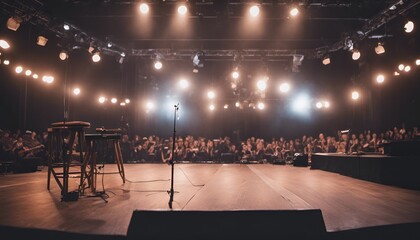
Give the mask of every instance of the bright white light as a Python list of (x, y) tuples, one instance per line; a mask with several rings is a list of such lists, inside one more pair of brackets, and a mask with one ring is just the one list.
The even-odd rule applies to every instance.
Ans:
[(130, 103), (130, 99), (126, 98), (125, 101), (126, 104), (129, 104)]
[(38, 79), (39, 75), (38, 77), (38, 74), (34, 74), (31, 76), (35, 79)]
[(98, 99), (98, 102), (102, 104), (105, 103), (106, 99), (104, 96), (100, 96)]
[(118, 100), (116, 99), (118, 98), (113, 97), (115, 98), (111, 98), (111, 103), (116, 104)]
[(188, 10), (186, 6), (184, 5), (180, 5), (182, 6), (179, 6), (177, 10), (180, 15), (185, 15), (186, 14)]
[(229, 107), (228, 103), (227, 105), (226, 103), (224, 106), (224, 109), (228, 109)]
[(292, 103), (292, 109), (295, 113), (303, 115), (307, 114), (310, 108), (310, 101), (309, 97), (305, 94), (300, 94)]
[(70, 28), (71, 27), (67, 24), (64, 24), (63, 26), (64, 30), (68, 31)]
[(405, 66), (404, 70), (405, 72), (409, 72), (411, 69), (411, 67), (407, 65), (408, 66)]
[(257, 83), (257, 87), (260, 91), (264, 91), (267, 87), (267, 83), (265, 79), (260, 79), (262, 80), (258, 80)]
[(259, 6), (255, 5), (251, 7), (250, 6), (249, 13), (252, 17), (257, 17), (259, 15), (260, 11), (260, 10)]
[(23, 67), (22, 66), (18, 66), (15, 68), (15, 72), (19, 74), (22, 73), (23, 69)]
[(126, 103), (125, 102), (121, 102), (120, 105), (121, 106), (126, 106)]
[(153, 102), (151, 101), (147, 101), (145, 106), (147, 111), (152, 110), (153, 110), (155, 106)]
[(380, 74), (378, 75), (377, 75), (376, 79), (377, 83), (382, 84), (383, 83), (385, 79), (384, 75)]
[(329, 108), (330, 106), (330, 102), (328, 101), (324, 101), (323, 107), (324, 105), (325, 108)]
[(398, 68), (400, 71), (404, 70), (405, 66), (402, 64), (401, 63), (398, 67)]
[(414, 23), (412, 21), (408, 21), (404, 26), (404, 28), (405, 32), (410, 33), (414, 30)]
[(293, 17), (297, 16), (299, 14), (299, 10), (295, 7), (290, 10), (290, 15)]
[(10, 61), (8, 60), (4, 60), (3, 63), (5, 65), (9, 65), (10, 63)]
[(234, 104), (236, 105), (234, 106), (239, 108), (240, 106), (240, 102), (238, 101)]
[(322, 102), (317, 102), (316, 104), (316, 108), (321, 109), (323, 106)]
[(45, 74), (42, 78), (42, 81), (48, 84), (50, 84), (54, 82), (54, 77), (46, 75)]
[(181, 79), (179, 82), (180, 87), (183, 89), (184, 89), (188, 88), (189, 84), (189, 82), (185, 79)]
[(158, 60), (156, 62), (155, 60), (154, 67), (156, 70), (160, 70), (163, 66), (162, 62)]
[(394, 74), (394, 76), (399, 76), (401, 74), (399, 72), (395, 71)]
[(327, 65), (331, 63), (331, 61), (329, 57), (325, 57), (322, 62), (324, 65)]
[(353, 91), (351, 95), (352, 99), (354, 100), (358, 100), (360, 96), (360, 95), (357, 91)]
[(263, 110), (265, 108), (265, 104), (263, 102), (259, 102), (257, 105), (258, 109)]
[(380, 55), (381, 54), (385, 53), (385, 49), (381, 43), (377, 43), (379, 44), (375, 47), (375, 50), (376, 54)]
[(139, 7), (140, 12), (143, 14), (147, 14), (149, 11), (149, 7), (147, 3), (141, 3)]
[(10, 46), (8, 42), (2, 39), (0, 39), (0, 47), (4, 49), (6, 49), (10, 48)]
[(279, 88), (280, 92), (285, 93), (287, 93), (290, 89), (290, 85), (287, 83), (282, 83)]
[(232, 71), (232, 74), (231, 75), (233, 79), (238, 79), (239, 77), (239, 72), (236, 70)]
[(213, 111), (215, 110), (215, 105), (214, 104), (210, 104), (209, 107), (210, 110)]
[(25, 71), (25, 75), (28, 76), (30, 76), (32, 73), (32, 71), (28, 69), (28, 70)]
[(210, 99), (214, 99), (215, 97), (215, 92), (211, 90), (207, 92), (207, 97)]
[[(418, 67), (420, 64), (420, 59), (417, 59), (415, 63)], [(5, 61), (6, 61), (6, 60), (5, 59)]]
[(92, 61), (95, 62), (99, 62), (101, 59), (100, 55), (98, 54), (100, 53), (96, 53), (92, 55)]
[(73, 89), (73, 94), (77, 96), (77, 94), (78, 96), (81, 92), (80, 88), (77, 87)]
[(59, 58), (64, 61), (65, 60), (68, 58), (68, 55), (66, 51), (61, 51), (59, 54)]
[(361, 55), (360, 51), (356, 50), (354, 51), (353, 51), (352, 55), (352, 59), (355, 60), (356, 60), (360, 59)]

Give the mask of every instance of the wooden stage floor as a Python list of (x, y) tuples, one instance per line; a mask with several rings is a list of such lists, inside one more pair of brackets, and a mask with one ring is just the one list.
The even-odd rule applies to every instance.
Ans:
[[(373, 183), (319, 170), (314, 170), (289, 166), (265, 165), (178, 164), (175, 170), (175, 197), (174, 208), (181, 210), (231, 210), (246, 209), (250, 210), (309, 209), (322, 209), (327, 231), (334, 231), (364, 227), (399, 223), (420, 222), (420, 191), (405, 189)], [(126, 176), (129, 181), (123, 184), (119, 175), (104, 175), (104, 187), (109, 196), (107, 204), (102, 199), (82, 197), (77, 202), (61, 202), (59, 189), (53, 179), (51, 192), (46, 190), (47, 173), (45, 169), (41, 172), (0, 176), (0, 225), (60, 230), (73, 232), (126, 235), (127, 230), (133, 210), (168, 209), (168, 195), (170, 172), (170, 166), (161, 164), (125, 164)], [(116, 171), (116, 165), (105, 165), (105, 172)], [(77, 178), (73, 178), (69, 181), (76, 187)], [(98, 178), (98, 189), (102, 190), (101, 183)]]

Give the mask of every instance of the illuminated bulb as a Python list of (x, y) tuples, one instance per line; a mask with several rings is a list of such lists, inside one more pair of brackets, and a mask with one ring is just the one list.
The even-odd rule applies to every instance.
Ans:
[(285, 93), (287, 93), (290, 89), (290, 85), (287, 83), (282, 83), (279, 88), (280, 92)]
[(129, 104), (130, 103), (130, 99), (126, 98), (125, 101), (126, 104)]
[(38, 74), (34, 74), (31, 76), (35, 79), (38, 79), (39, 78)]
[(228, 109), (229, 107), (228, 103), (227, 105), (226, 103), (224, 106), (224, 109)]
[(146, 104), (146, 108), (147, 110), (151, 110), (154, 109), (154, 103), (150, 101), (147, 101)]
[(327, 65), (331, 63), (331, 61), (329, 57), (325, 57), (322, 62), (324, 65)]
[(78, 96), (81, 92), (80, 88), (74, 88), (73, 90), (73, 94), (77, 96), (77, 94)]
[(354, 100), (358, 100), (360, 96), (360, 95), (357, 91), (353, 91), (351, 95), (352, 99)]
[(250, 6), (249, 12), (252, 17), (257, 17), (259, 15), (260, 11), (260, 10), (259, 6), (255, 5), (251, 7)]
[(398, 67), (398, 68), (400, 71), (404, 70), (405, 66), (402, 64), (401, 63)]
[(323, 105), (322, 102), (317, 102), (316, 105), (317, 108), (320, 109), (324, 106)]
[(404, 26), (404, 28), (405, 32), (410, 33), (414, 30), (414, 23), (412, 21), (408, 21)]
[(399, 76), (401, 74), (399, 72), (395, 71), (394, 74), (394, 76)]
[(297, 16), (299, 14), (299, 10), (295, 7), (290, 10), (290, 15), (293, 17)]
[(102, 104), (105, 103), (106, 99), (104, 96), (102, 96), (98, 98), (98, 102)]
[(141, 3), (139, 7), (140, 12), (143, 14), (147, 14), (149, 11), (149, 7), (147, 3)]
[(385, 53), (385, 49), (381, 43), (377, 43), (379, 44), (375, 47), (375, 50), (376, 54), (380, 55), (381, 54)]
[(378, 82), (379, 84), (383, 83), (385, 79), (384, 75), (380, 74), (376, 77), (377, 84)]
[(257, 109), (263, 110), (265, 108), (265, 104), (263, 102), (259, 102), (257, 106), (259, 108)]
[(325, 101), (323, 106), (326, 108), (329, 108), (330, 106), (330, 102), (326, 101)]
[(64, 30), (68, 31), (70, 28), (71, 27), (67, 24), (64, 24), (63, 26)]
[(154, 66), (154, 67), (156, 70), (160, 70), (163, 66), (162, 62), (160, 61), (155, 61)]
[(211, 105), (210, 103), (209, 108), (211, 111), (215, 110), (215, 107), (212, 103)]
[(65, 60), (69, 57), (68, 56), (67, 52), (63, 50), (63, 52), (62, 50), (59, 54), (59, 58), (64, 61)]
[(32, 71), (28, 69), (28, 70), (25, 71), (25, 75), (28, 76), (30, 76), (32, 73)]
[(267, 84), (265, 80), (259, 80), (257, 83), (257, 87), (260, 91), (264, 91), (267, 87)]
[(121, 102), (120, 105), (121, 106), (126, 106), (126, 103), (125, 102)]
[(215, 97), (215, 92), (213, 91), (208, 91), (207, 95), (209, 99), (214, 99)]
[(238, 79), (239, 77), (239, 72), (236, 70), (234, 70), (231, 75), (233, 79)]
[(3, 63), (5, 65), (9, 65), (10, 63), (10, 61), (8, 60), (4, 60)]
[(236, 83), (232, 83), (231, 86), (233, 89), (237, 88), (237, 84)]
[(409, 72), (411, 69), (411, 67), (409, 66), (405, 66), (404, 70), (405, 72)]
[(22, 73), (23, 69), (21, 66), (17, 66), (15, 69), (15, 72), (19, 74)]
[[(418, 67), (420, 64), (420, 59), (417, 59), (415, 62), (415, 63)], [(5, 61), (6, 61), (6, 60), (5, 59)]]
[(111, 98), (111, 103), (116, 104), (118, 100), (116, 99), (118, 98), (113, 97), (115, 98)]
[(185, 79), (181, 79), (179, 83), (181, 88), (184, 89), (188, 88), (189, 84), (187, 80)]
[(360, 51), (356, 50), (354, 52), (353, 50), (352, 57), (353, 60), (358, 60), (361, 56), (361, 55)]
[(0, 39), (0, 47), (4, 49), (6, 49), (10, 48), (10, 46), (8, 42), (2, 39)]
[(42, 81), (48, 84), (49, 84), (53, 83), (54, 79), (54, 77), (46, 75), (45, 74), (42, 78)]
[(100, 55), (98, 54), (100, 53), (96, 53), (92, 55), (92, 61), (95, 62), (95, 63), (100, 61), (101, 59)]
[(185, 5), (180, 5), (182, 6), (179, 6), (177, 10), (180, 15), (185, 15), (186, 14), (188, 9), (187, 8)]
[(238, 100), (235, 104), (235, 107), (240, 107), (240, 102)]

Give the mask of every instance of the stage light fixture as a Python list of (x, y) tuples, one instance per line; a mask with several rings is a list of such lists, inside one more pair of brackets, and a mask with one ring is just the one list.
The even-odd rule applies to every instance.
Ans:
[(376, 55), (377, 54), (379, 55), (385, 53), (385, 49), (382, 43), (378, 43), (378, 44), (375, 48)]
[(64, 24), (63, 26), (64, 30), (68, 31), (69, 29), (70, 31), (70, 26), (68, 24)]
[(411, 67), (407, 65), (408, 66), (405, 66), (404, 70), (405, 72), (409, 72), (411, 69)]
[(398, 67), (399, 70), (402, 71), (404, 70), (405, 66), (402, 64), (401, 63)]
[(257, 88), (261, 91), (265, 91), (267, 87), (267, 80), (265, 79), (261, 79), (257, 81)]
[(414, 23), (411, 21), (407, 21), (405, 25), (404, 24), (404, 29), (406, 33), (411, 33), (414, 29)]
[(324, 101), (323, 106), (325, 108), (330, 108), (330, 102), (328, 101)]
[(3, 61), (4, 66), (5, 65), (9, 65), (10, 63), (10, 61), (6, 59), (6, 60)]
[(239, 108), (240, 106), (240, 102), (238, 101), (235, 103), (235, 107)]
[(22, 66), (18, 66), (15, 68), (15, 72), (19, 74), (22, 73), (23, 69), (23, 67)]
[(7, 28), (13, 31), (17, 31), (17, 30), (19, 27), (22, 21), (20, 18), (16, 17), (10, 17), (7, 21), (6, 26), (7, 24)]
[(385, 76), (381, 74), (377, 75), (376, 79), (377, 83), (382, 84), (385, 80)]
[(93, 54), (92, 57), (92, 61), (95, 62), (95, 63), (100, 61), (101, 59), (99, 52), (97, 52)]
[(146, 3), (141, 3), (139, 7), (139, 9), (142, 14), (146, 14), (148, 13), (150, 9), (149, 10), (149, 5)]
[(214, 104), (210, 104), (209, 107), (210, 111), (214, 111), (215, 109), (215, 105)]
[(68, 54), (65, 50), (62, 50), (59, 54), (59, 58), (63, 61), (67, 59), (68, 59), (69, 55)]
[(161, 61), (160, 60), (156, 60), (154, 63), (154, 67), (157, 71), (158, 70), (162, 69), (163, 65)]
[(279, 89), (281, 93), (285, 93), (289, 92), (290, 88), (290, 85), (287, 83), (282, 83), (281, 85), (280, 83)]
[(107, 45), (108, 48), (110, 48), (114, 45), (110, 42), (108, 42)]
[(112, 104), (116, 104), (118, 100), (116, 99), (118, 98), (113, 97), (112, 99), (111, 97), (111, 102)]
[(39, 78), (38, 74), (35, 73), (31, 76), (35, 79), (38, 79)]
[(215, 92), (212, 90), (211, 90), (207, 92), (207, 97), (210, 99), (214, 99), (215, 97)]
[(153, 102), (149, 100), (149, 101), (146, 102), (145, 106), (147, 111), (153, 110), (155, 107), (155, 106)]
[(188, 88), (189, 84), (189, 82), (185, 79), (181, 79), (179, 82), (180, 87), (183, 89), (184, 89)]
[(42, 81), (48, 84), (50, 84), (54, 82), (54, 77), (48, 75), (44, 75), (42, 78)]
[(301, 94), (297, 96), (297, 97), (292, 103), (292, 110), (296, 113), (302, 115), (306, 115), (310, 109), (310, 100), (308, 95), (304, 94)]
[(184, 5), (180, 5), (177, 10), (179, 15), (184, 16), (187, 12), (188, 10), (186, 6)]
[(257, 5), (253, 5), (255, 6), (250, 7), (249, 12), (250, 16), (255, 17), (257, 17), (259, 15), (260, 11), (260, 7)]
[(47, 44), (48, 40), (47, 38), (41, 35), (37, 37), (37, 45), (41, 46), (45, 46)]
[(129, 104), (131, 102), (130, 99), (126, 98), (125, 101), (126, 104)]
[(226, 103), (224, 106), (224, 109), (228, 109), (229, 107), (228, 103), (227, 105)]
[(30, 76), (32, 73), (32, 71), (28, 69), (28, 70), (25, 71), (25, 75), (28, 76)]
[(231, 75), (233, 79), (238, 79), (239, 77), (239, 71), (235, 69), (235, 70), (232, 71)]
[(331, 63), (331, 61), (329, 57), (327, 56), (325, 56), (322, 62), (324, 64), (322, 65), (327, 65)]
[(418, 67), (420, 64), (420, 59), (417, 59), (415, 62), (415, 63)]
[(104, 96), (100, 96), (98, 99), (98, 102), (101, 104), (105, 103), (106, 99)]
[(77, 94), (78, 96), (81, 92), (80, 88), (77, 87), (73, 89), (73, 94), (77, 96)]
[(401, 74), (399, 72), (395, 71), (394, 72), (394, 76), (399, 76)]
[(317, 102), (316, 104), (316, 108), (321, 109), (323, 106), (322, 102)]
[(265, 109), (265, 104), (263, 102), (259, 102), (257, 105), (258, 109), (261, 110)]
[(299, 14), (299, 9), (295, 7), (294, 7), (290, 10), (289, 14), (290, 12), (290, 16), (295, 17)]
[(0, 46), (1, 48), (6, 49), (10, 48), (10, 46), (8, 42), (6, 40), (0, 39)]
[(353, 91), (351, 94), (351, 98), (354, 100), (358, 100), (360, 97), (360, 95), (358, 91)]
[(125, 102), (121, 102), (120, 105), (121, 106), (126, 106), (126, 103)]
[(356, 60), (360, 59), (361, 55), (360, 51), (356, 50), (354, 50), (352, 54), (352, 59), (356, 61)]

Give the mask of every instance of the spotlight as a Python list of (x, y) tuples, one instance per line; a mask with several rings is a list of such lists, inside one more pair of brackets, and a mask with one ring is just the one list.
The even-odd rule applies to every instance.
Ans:
[(126, 98), (125, 101), (126, 104), (129, 104), (130, 103), (130, 99)]
[(81, 92), (80, 88), (77, 87), (73, 89), (73, 94), (77, 96), (77, 94), (78, 96)]
[(106, 99), (104, 96), (100, 96), (98, 99), (98, 102), (101, 104), (105, 103)]
[(4, 49), (6, 49), (10, 48), (10, 46), (8, 42), (2, 39), (0, 39), (0, 47)]
[(100, 61), (101, 59), (101, 58), (98, 52), (97, 52), (93, 54), (92, 57), (92, 61), (95, 62), (95, 63)]
[(215, 110), (215, 105), (214, 104), (210, 104), (209, 107), (210, 110), (213, 111)]
[(17, 31), (18, 27), (19, 29), (20, 23), (23, 21), (20, 18), (16, 17), (10, 17), (7, 21), (6, 26), (7, 24), (7, 28), (13, 31)]
[(417, 59), (415, 62), (415, 63), (418, 67), (420, 64), (420, 59)]
[(186, 14), (188, 10), (186, 6), (184, 5), (180, 5), (182, 6), (179, 6), (177, 10), (180, 15), (185, 15)]
[(229, 107), (228, 103), (227, 105), (226, 103), (224, 106), (224, 109), (228, 109)]
[(10, 63), (10, 61), (6, 59), (6, 60), (3, 61), (4, 66), (5, 65), (9, 65)]
[(402, 64), (401, 63), (398, 67), (399, 70), (402, 71), (404, 70), (405, 66)]
[(317, 102), (316, 104), (316, 108), (321, 109), (323, 106), (322, 102)]
[(40, 36), (37, 37), (37, 45), (41, 46), (45, 46), (47, 44), (48, 40), (46, 37), (40, 35)]
[(287, 83), (282, 83), (279, 88), (280, 92), (285, 93), (287, 93), (290, 89), (290, 85)]
[(119, 55), (122, 57), (125, 57), (126, 56), (125, 52), (123, 52)]
[(298, 15), (299, 13), (299, 12), (298, 8), (295, 7), (291, 9), (290, 12), (289, 12), (292, 17), (294, 17)]
[(38, 79), (39, 75), (38, 77), (38, 74), (34, 73), (36, 74), (34, 74), (31, 76), (35, 79)]
[(265, 79), (260, 79), (262, 80), (258, 80), (257, 84), (257, 88), (261, 91), (264, 91), (267, 87), (267, 83)]
[(126, 106), (126, 103), (125, 102), (121, 102), (120, 105), (121, 106)]
[(63, 61), (67, 59), (68, 57), (68, 53), (66, 51), (62, 50), (59, 54), (59, 58)]
[(394, 74), (394, 76), (399, 76), (401, 74), (399, 72), (395, 71)]
[(257, 105), (258, 109), (263, 110), (265, 108), (265, 104), (263, 102), (259, 102)]
[(408, 21), (404, 26), (404, 29), (406, 33), (411, 33), (414, 29), (414, 23), (412, 21)]
[(68, 24), (64, 24), (63, 26), (64, 30), (68, 31), (69, 29), (70, 31), (70, 26)]
[(354, 100), (358, 100), (360, 96), (359, 92), (355, 91), (354, 90), (351, 94), (352, 99)]
[(187, 80), (185, 79), (181, 79), (179, 82), (180, 87), (183, 89), (184, 89), (188, 88), (189, 84)]
[(378, 43), (378, 44), (375, 48), (376, 55), (377, 54), (379, 55), (385, 53), (385, 49), (382, 43)]
[(28, 76), (30, 76), (32, 73), (32, 71), (28, 69), (28, 70), (25, 71), (25, 75)]
[(232, 83), (231, 86), (232, 89), (236, 89), (237, 88), (237, 84), (236, 83)]
[(145, 105), (147, 111), (153, 110), (154, 108), (155, 107), (153, 102), (151, 101), (147, 101)]
[(207, 95), (209, 99), (214, 99), (215, 97), (215, 92), (211, 90), (209, 91), (208, 91)]
[(18, 66), (15, 68), (15, 72), (19, 74), (22, 73), (23, 69), (22, 66)]
[(330, 106), (330, 102), (328, 101), (324, 101), (324, 105), (323, 103), (324, 108), (329, 108)]
[(352, 54), (352, 59), (354, 60), (356, 60), (360, 59), (361, 55), (360, 51), (356, 50), (354, 50)]
[(147, 3), (141, 3), (139, 7), (140, 12), (143, 14), (147, 14), (149, 11), (149, 7)]
[(324, 65), (327, 65), (331, 63), (331, 61), (329, 57), (327, 56), (325, 56), (322, 62)]
[(380, 74), (378, 75), (377, 75), (376, 79), (377, 83), (382, 84), (383, 83), (385, 79), (384, 75)]
[(110, 42), (108, 42), (107, 45), (108, 48), (110, 48), (114, 45)]
[(160, 70), (163, 66), (162, 62), (158, 60), (156, 60), (154, 64), (154, 68), (157, 70)]
[(251, 7), (250, 6), (249, 13), (252, 17), (257, 17), (259, 15), (260, 11), (260, 10), (259, 6), (255, 5)]
[(404, 70), (405, 72), (409, 72), (411, 69), (411, 67), (407, 65), (408, 66), (405, 66)]
[(238, 101), (235, 103), (235, 107), (239, 108), (240, 106), (240, 102)]
[(237, 70), (233, 70), (231, 74), (232, 78), (234, 79), (238, 79), (239, 77), (239, 71)]
[(46, 75), (45, 74), (42, 78), (42, 81), (48, 84), (49, 84), (53, 83), (54, 79), (54, 77)]
[(118, 98), (113, 97), (115, 98), (111, 98), (111, 102), (112, 104), (116, 104), (118, 100), (116, 99)]
[(292, 109), (295, 113), (303, 115), (307, 115), (310, 108), (310, 101), (309, 97), (305, 94), (300, 94), (292, 103)]

